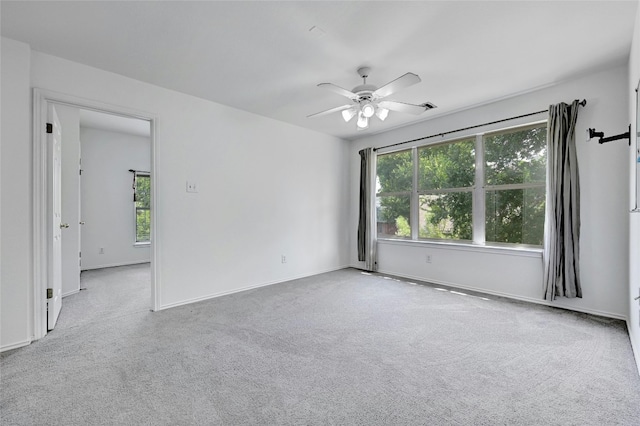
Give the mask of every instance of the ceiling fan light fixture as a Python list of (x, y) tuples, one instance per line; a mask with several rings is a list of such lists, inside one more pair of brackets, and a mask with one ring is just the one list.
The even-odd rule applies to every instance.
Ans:
[(369, 118), (373, 116), (375, 112), (375, 108), (373, 104), (370, 103), (372, 102), (366, 101), (362, 103), (361, 107), (361, 111), (364, 116), (364, 117)]
[(378, 107), (378, 108), (376, 111), (376, 116), (382, 121), (384, 121), (387, 117), (389, 113), (389, 110), (384, 108)]
[(340, 111), (345, 122), (350, 122), (357, 115), (356, 126), (357, 130), (363, 130), (368, 128), (370, 119), (375, 115), (381, 121), (385, 121), (391, 111), (395, 111), (417, 115), (424, 112), (428, 109), (435, 108), (435, 104), (427, 103), (416, 105), (395, 101), (385, 100), (386, 97), (400, 90), (418, 83), (422, 80), (414, 73), (408, 72), (401, 76), (380, 87), (375, 86), (367, 83), (370, 69), (366, 67), (358, 68), (358, 73), (363, 80), (363, 84), (357, 86), (350, 91), (331, 83), (321, 83), (317, 86), (327, 89), (349, 99), (351, 103), (309, 115), (308, 118), (322, 116)]
[(357, 129), (359, 130), (363, 130), (367, 128), (368, 128), (369, 122), (368, 116), (367, 118), (361, 110), (358, 115), (357, 125)]
[(355, 108), (351, 108), (342, 111), (342, 116), (345, 121), (345, 122), (349, 122), (356, 114), (356, 112)]

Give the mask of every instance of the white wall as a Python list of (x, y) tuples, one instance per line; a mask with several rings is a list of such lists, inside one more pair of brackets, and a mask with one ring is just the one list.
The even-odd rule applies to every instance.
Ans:
[[(640, 371), (640, 301), (632, 300), (640, 294), (640, 213), (631, 213), (629, 217), (630, 235), (629, 271), (630, 275), (627, 302), (629, 307), (628, 326), (637, 365)], [(629, 121), (631, 125), (631, 135), (636, 135), (640, 137), (636, 119), (636, 101), (635, 90), (638, 86), (640, 78), (640, 2), (639, 2), (629, 62), (629, 82), (627, 88), (627, 94), (629, 101)], [(631, 207), (635, 207), (635, 177), (636, 153), (631, 149), (630, 156), (630, 176), (631, 188), (630, 193)], [(633, 138), (632, 146), (636, 146), (636, 142)]]
[(31, 303), (32, 264), (31, 259), (32, 238), (31, 207), (32, 203), (31, 188), (32, 153), (30, 139), (31, 135), (29, 71), (30, 67), (30, 51), (28, 45), (2, 38), (0, 51), (2, 67), (1, 74), (1, 147), (0, 190), (1, 204), (0, 225), (2, 262), (0, 288), (0, 348), (7, 349), (29, 343), (31, 334)]
[[(12, 105), (11, 125), (6, 127), (3, 107), (2, 132), (11, 133), (13, 153), (5, 154), (3, 141), (2, 161), (11, 164), (13, 188), (5, 195), (5, 170), (3, 166), (2, 220), (17, 218), (17, 223), (10, 222), (17, 243), (10, 258), (14, 267), (5, 272), (7, 257), (3, 244), (2, 317), (3, 345), (10, 344), (27, 341), (32, 334), (29, 288), (32, 284), (29, 246), (31, 227), (31, 160), (29, 74), (31, 86), (150, 113), (157, 117), (156, 163), (155, 177), (158, 190), (156, 221), (158, 233), (156, 241), (158, 272), (157, 277), (159, 306), (164, 308), (225, 293), (337, 269), (348, 265), (349, 232), (347, 211), (349, 191), (348, 142), (335, 138), (51, 56), (32, 51), (29, 65), (28, 46), (7, 40), (2, 52), (2, 87), (12, 87), (12, 94), (2, 93), (2, 101)], [(196, 181), (200, 189), (198, 194), (185, 193), (186, 180)], [(281, 264), (281, 255), (287, 255), (287, 264)]]
[[(624, 140), (600, 146), (596, 141), (586, 142), (586, 129), (592, 126), (608, 135), (624, 132), (627, 126), (627, 67), (618, 67), (504, 100), (432, 119), (412, 126), (398, 129), (359, 140), (352, 145), (350, 157), (351, 167), (351, 265), (363, 267), (357, 260), (356, 240), (358, 216), (359, 150), (367, 146), (377, 147), (447, 131), (546, 109), (551, 104), (585, 98), (589, 104), (580, 110), (577, 125), (577, 146), (581, 183), (581, 273), (583, 292), (583, 299), (558, 299), (552, 305), (626, 319), (628, 307), (626, 298), (628, 275), (628, 179), (626, 170), (629, 148)], [(398, 275), (542, 303), (542, 274), (543, 266), (540, 253), (516, 252), (470, 248), (463, 250), (426, 243), (391, 243), (379, 242), (379, 267), (381, 272)], [(430, 265), (425, 262), (426, 253), (431, 253), (433, 261)], [(506, 123), (510, 125), (527, 122), (530, 118)]]
[(80, 288), (80, 272), (78, 264), (78, 254), (80, 250), (79, 199), (80, 181), (78, 172), (80, 155), (79, 118), (79, 109), (63, 105), (56, 105), (56, 109), (62, 130), (61, 194), (62, 206), (61, 222), (69, 224), (69, 228), (62, 229), (62, 293), (64, 297), (78, 292)]
[[(150, 246), (134, 247), (135, 237), (135, 224), (132, 182), (133, 174), (128, 170), (150, 171), (151, 163), (151, 146), (149, 138), (95, 129), (80, 127), (80, 134), (82, 153), (82, 194), (81, 199), (82, 219), (85, 223), (82, 230), (82, 270), (149, 262), (150, 258)], [(102, 247), (104, 254), (99, 254)]]

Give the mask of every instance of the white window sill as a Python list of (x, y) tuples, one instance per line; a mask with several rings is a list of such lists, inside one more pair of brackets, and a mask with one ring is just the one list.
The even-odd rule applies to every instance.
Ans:
[(477, 252), (529, 257), (535, 257), (542, 258), (543, 249), (539, 247), (534, 247), (523, 245), (482, 245), (463, 242), (420, 240), (378, 238), (378, 243), (386, 245), (394, 245), (436, 248), (440, 249)]
[(137, 242), (132, 245), (136, 248), (141, 248), (150, 247), (151, 243), (149, 242)]

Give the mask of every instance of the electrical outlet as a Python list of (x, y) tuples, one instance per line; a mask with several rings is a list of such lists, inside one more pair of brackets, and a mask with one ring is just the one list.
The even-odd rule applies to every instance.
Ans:
[(425, 258), (426, 263), (432, 263), (432, 256), (431, 254), (427, 254)]
[(196, 183), (192, 181), (187, 181), (186, 184), (186, 192), (193, 193), (197, 193), (198, 191), (198, 187)]
[(287, 264), (286, 258), (285, 254), (284, 256), (283, 254), (281, 257), (281, 263), (285, 264), (286, 262)]
[(102, 247), (100, 248), (99, 249), (99, 254), (104, 254), (104, 248)]

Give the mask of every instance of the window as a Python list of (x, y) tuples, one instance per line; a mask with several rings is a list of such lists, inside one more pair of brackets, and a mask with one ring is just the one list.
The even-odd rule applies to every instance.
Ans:
[(533, 125), (469, 137), (444, 143), (427, 145), (377, 156), (377, 228), (379, 238), (427, 239), (434, 240), (471, 241), (477, 244), (500, 243), (542, 245), (544, 226), (546, 165), (546, 122)]
[(464, 240), (472, 240), (472, 200), (475, 177), (475, 139), (467, 139), (439, 145), (421, 147), (417, 149), (418, 167), (419, 238), (430, 238)]
[(377, 194), (376, 205), (378, 235), (388, 237), (411, 238), (410, 216), (412, 187), (414, 173), (413, 169), (412, 150), (398, 152), (384, 155), (377, 156), (377, 173), (376, 190)]
[(150, 176), (148, 173), (140, 172), (135, 172), (134, 184), (135, 188), (134, 197), (136, 228), (136, 234), (135, 243), (145, 243), (150, 242)]
[(542, 245), (544, 232), (546, 164), (546, 125), (484, 135), (485, 186), (485, 210), (486, 220), (485, 225), (486, 241), (494, 242)]

